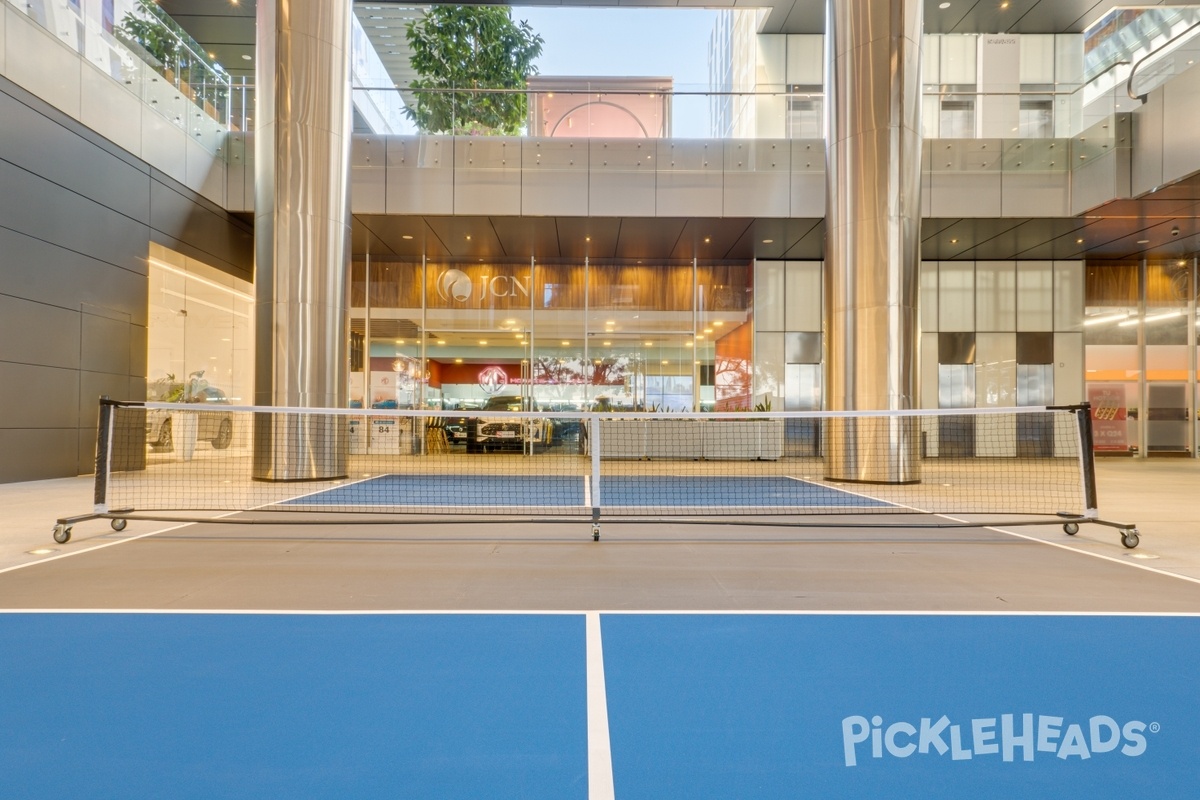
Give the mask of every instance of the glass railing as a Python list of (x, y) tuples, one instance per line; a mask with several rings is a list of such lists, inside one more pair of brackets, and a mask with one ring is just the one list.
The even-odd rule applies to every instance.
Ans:
[[(581, 81), (568, 87), (525, 89), (422, 89), (356, 85), (353, 90), (354, 103), (380, 103), (379, 97), (391, 92), (403, 108), (403, 125), (390, 131), (366, 130), (358, 132), (443, 135), (558, 137), (562, 138), (719, 139), (819, 139), (824, 137), (824, 94), (783, 90), (715, 91), (705, 86), (667, 85), (661, 88), (598, 88)], [(994, 124), (984, 130), (982, 111), (991, 104), (1005, 105), (1003, 134), (1024, 138), (1065, 138), (1088, 126), (1077, 85), (1042, 91), (925, 93), (924, 138), (974, 138), (997, 134)]]
[(174, 124), (195, 135), (202, 144), (215, 152), (224, 129), (230, 125), (231, 81), (224, 69), (207, 55), (201, 46), (151, 0), (138, 0), (119, 19), (113, 3), (102, 0), (9, 0), (9, 4), (34, 21), (67, 47), (78, 53), (100, 70), (121, 83)]

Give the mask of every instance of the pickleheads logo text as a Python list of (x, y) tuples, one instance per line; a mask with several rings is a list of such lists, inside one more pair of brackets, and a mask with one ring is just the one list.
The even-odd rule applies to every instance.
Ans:
[(1021, 761), (1032, 762), (1040, 753), (1066, 760), (1073, 758), (1085, 760), (1097, 755), (1116, 753), (1128, 757), (1140, 757), (1147, 749), (1147, 733), (1158, 733), (1159, 724), (1133, 720), (1122, 723), (1107, 715), (1096, 715), (1085, 720), (1069, 721), (1061, 716), (1025, 714), (971, 719), (958, 723), (944, 715), (937, 719), (924, 717), (915, 722), (901, 721), (886, 722), (881, 716), (847, 716), (842, 721), (842, 739), (846, 767), (856, 767), (862, 759), (904, 758), (929, 755), (959, 761), (982, 757), (999, 757), (1005, 762)]

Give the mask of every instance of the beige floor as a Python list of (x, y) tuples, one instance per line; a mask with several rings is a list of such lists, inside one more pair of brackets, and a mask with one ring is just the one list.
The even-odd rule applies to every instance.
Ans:
[[(1077, 536), (1067, 538), (1057, 526), (1009, 528), (1015, 536), (1031, 538), (1135, 566), (1159, 571), (1200, 581), (1200, 459), (1133, 460), (1129, 459), (1100, 459), (1097, 468), (1101, 517), (1136, 524), (1141, 536), (1141, 545), (1132, 551), (1122, 547), (1117, 530), (1099, 525), (1085, 525)], [(77, 523), (71, 542), (61, 545), (52, 541), (51, 532), (57, 517), (87, 513), (91, 507), (92, 480), (89, 476), (0, 485), (0, 570), (66, 557), (180, 527), (176, 524), (134, 521), (122, 533), (113, 532), (105, 519)], [(670, 527), (671, 538), (705, 537), (706, 531)], [(532, 536), (555, 538), (555, 532), (538, 526)], [(572, 537), (587, 531), (582, 528), (562, 535)]]

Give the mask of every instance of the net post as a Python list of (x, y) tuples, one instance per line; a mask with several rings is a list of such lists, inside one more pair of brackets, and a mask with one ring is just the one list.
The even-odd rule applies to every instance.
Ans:
[(1089, 518), (1098, 518), (1098, 505), (1095, 472), (1094, 446), (1090, 403), (1085, 402), (1072, 408), (1075, 414), (1079, 432), (1080, 459), (1083, 494), (1085, 505), (1085, 516)]
[(94, 493), (94, 512), (99, 513), (107, 513), (107, 498), (108, 478), (111, 472), (114, 432), (114, 411), (118, 404), (105, 395), (100, 397), (95, 466)]
[(600, 468), (601, 439), (599, 415), (592, 413), (588, 415), (589, 441), (591, 452), (591, 510), (593, 524), (599, 521), (601, 505)]

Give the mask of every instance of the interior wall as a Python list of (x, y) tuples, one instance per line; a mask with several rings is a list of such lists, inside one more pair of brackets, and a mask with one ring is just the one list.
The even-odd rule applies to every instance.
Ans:
[(150, 240), (180, 249), (238, 277), (251, 277), (252, 228), (4, 78), (0, 78), (0, 119), (4, 120), (0, 149), (0, 275), (0, 483), (88, 474), (93, 470), (98, 397), (137, 400), (145, 399), (147, 354), (147, 256)]

